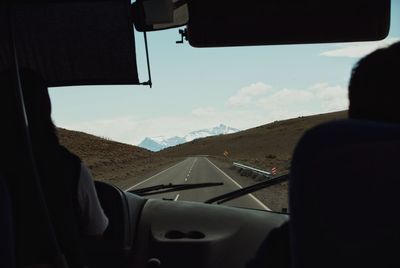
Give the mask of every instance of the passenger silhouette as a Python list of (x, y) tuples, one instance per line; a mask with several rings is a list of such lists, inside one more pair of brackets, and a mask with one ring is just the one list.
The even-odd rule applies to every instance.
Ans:
[(400, 41), (388, 47), (379, 49), (364, 57), (357, 63), (353, 69), (349, 85), (349, 117), (353, 119), (357, 119), (388, 122), (395, 123), (400, 123), (400, 107), (399, 103), (400, 89), (399, 85), (400, 77)]
[[(33, 72), (28, 70), (23, 70), (21, 78), (25, 104), (34, 154), (36, 159), (40, 175), (52, 181), (56, 181), (57, 175), (61, 175), (60, 172), (63, 168), (72, 176), (77, 179), (77, 185), (75, 185), (72, 192), (77, 199), (78, 203), (79, 222), (81, 234), (88, 235), (94, 236), (102, 235), (108, 224), (108, 220), (103, 211), (99, 202), (90, 171), (77, 156), (70, 152), (60, 144), (57, 135), (56, 129), (51, 117), (51, 103), (47, 87), (41, 78)], [(54, 166), (60, 168), (60, 171), (48, 165), (52, 162)], [(58, 163), (53, 163), (56, 159), (61, 161)], [(68, 178), (70, 182), (73, 179)]]
[[(51, 118), (51, 103), (47, 87), (42, 78), (31, 70), (23, 69), (20, 74), (26, 112), (29, 125), (29, 130), (34, 158), (50, 217), (54, 227), (59, 244), (67, 259), (70, 267), (82, 267), (83, 262), (82, 249), (80, 249), (80, 239), (85, 236), (100, 237), (108, 226), (108, 219), (104, 213), (97, 196), (93, 180), (89, 170), (82, 162), (79, 157), (70, 152), (59, 143), (56, 128)], [(11, 71), (0, 72), (0, 83), (3, 88), (1, 105), (2, 117), (10, 124), (19, 120), (12, 114), (5, 114), (8, 110), (13, 111), (15, 105), (10, 101), (13, 97), (10, 89), (13, 85)], [(2, 138), (10, 141), (6, 151), (13, 155), (13, 145), (18, 146), (17, 139), (13, 138), (13, 133), (6, 130), (1, 133)], [(18, 168), (18, 163), (14, 163), (11, 167), (5, 167), (9, 170)], [(10, 110), (5, 106), (10, 106)]]

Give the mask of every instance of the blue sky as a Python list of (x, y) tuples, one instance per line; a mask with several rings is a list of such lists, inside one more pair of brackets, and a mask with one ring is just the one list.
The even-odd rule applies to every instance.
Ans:
[[(182, 45), (174, 44), (179, 38), (177, 29), (151, 33), (148, 36), (153, 83), (153, 88), (142, 86), (103, 86), (56, 88), (49, 89), (53, 105), (53, 118), (57, 126), (86, 132), (131, 144), (137, 144), (146, 137), (183, 135), (190, 131), (212, 127), (222, 123), (240, 129), (246, 129), (278, 120), (301, 116), (347, 109), (347, 84), (352, 66), (361, 57), (381, 46), (400, 40), (400, 0), (392, 0), (392, 22), (389, 37), (383, 41), (377, 42), (337, 44), (272, 46), (221, 48), (193, 48), (186, 43)], [(147, 80), (147, 72), (142, 34), (136, 32), (136, 49), (138, 56), (139, 75), (142, 82)]]

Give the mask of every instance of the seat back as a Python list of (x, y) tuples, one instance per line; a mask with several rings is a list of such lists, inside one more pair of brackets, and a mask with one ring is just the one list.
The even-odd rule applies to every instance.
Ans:
[(307, 132), (296, 148), (292, 163), (290, 184), (291, 232), (293, 267), (400, 267), (400, 257), (397, 253), (400, 245), (400, 217), (397, 210), (400, 199), (400, 176), (398, 167), (400, 163), (400, 126), (363, 121), (345, 120), (321, 125)]
[(15, 267), (14, 241), (14, 236), (12, 216), (12, 206), (10, 197), (7, 185), (4, 178), (0, 174), (0, 267), (7, 268), (11, 268)]
[(31, 152), (30, 139), (25, 119), (23, 104), (19, 90), (15, 89), (15, 74), (10, 71), (0, 71), (0, 117), (2, 124), (2, 129), (0, 132), (0, 147), (3, 151), (0, 155), (0, 171), (7, 179), (7, 184), (10, 198), (13, 205), (12, 215), (15, 244), (15, 256), (16, 266), (20, 267), (39, 264), (59, 263), (64, 266), (65, 261), (58, 246), (53, 227), (50, 221), (46, 206), (41, 189), (38, 175), (36, 171), (35, 161)]

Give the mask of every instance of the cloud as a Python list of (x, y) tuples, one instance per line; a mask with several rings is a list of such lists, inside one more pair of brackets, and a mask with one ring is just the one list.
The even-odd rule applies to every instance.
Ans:
[(301, 103), (308, 102), (313, 99), (313, 94), (306, 90), (287, 89), (285, 88), (280, 90), (279, 90), (272, 94), (264, 98), (259, 99), (257, 102), (257, 106), (270, 109), (273, 108), (277, 108), (282, 105), (289, 105), (301, 102)]
[(336, 57), (341, 57), (360, 58), (370, 53), (379, 48), (386, 47), (396, 42), (400, 41), (400, 38), (396, 37), (397, 38), (388, 38), (384, 40), (380, 41), (366, 42), (355, 42), (355, 43), (335, 45), (337, 48), (320, 53), (321, 56)]
[(318, 83), (308, 89), (313, 93), (315, 99), (319, 101), (323, 107), (324, 112), (336, 111), (338, 110), (347, 109), (348, 105), (348, 92), (347, 88), (338, 85), (334, 86), (330, 86), (329, 84), (325, 83)]
[(200, 107), (193, 110), (192, 109), (192, 114), (196, 116), (211, 116), (215, 115), (216, 112), (214, 108), (209, 106), (205, 107)]
[(264, 93), (256, 98), (252, 99), (241, 106), (240, 108), (244, 109), (244, 108), (252, 110), (254, 114), (262, 114), (267, 122), (285, 119), (299, 116), (330, 112), (347, 109), (348, 105), (347, 90), (345, 87), (338, 85), (331, 85), (327, 83), (317, 83), (307, 88), (303, 89), (286, 88), (278, 89), (269, 88), (268, 93)]
[(255, 97), (263, 95), (269, 92), (272, 88), (272, 87), (261, 82), (259, 82), (250, 85), (241, 89), (234, 95), (229, 98), (227, 102), (228, 106), (234, 107), (241, 106), (245, 105), (251, 102), (252, 102)]
[(68, 129), (80, 131), (102, 137), (108, 138), (117, 141), (125, 143), (133, 144), (136, 140), (135, 133), (141, 134), (141, 130), (140, 123), (136, 118), (128, 116), (122, 116), (124, 117), (104, 118), (93, 120), (76, 122), (70, 123), (56, 122), (57, 126), (62, 127)]

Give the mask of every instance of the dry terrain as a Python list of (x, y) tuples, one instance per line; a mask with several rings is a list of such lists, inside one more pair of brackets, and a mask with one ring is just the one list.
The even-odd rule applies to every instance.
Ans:
[(145, 149), (130, 145), (112, 141), (84, 133), (58, 128), (58, 134), (61, 144), (80, 157), (84, 162), (90, 168), (95, 179), (108, 182), (123, 187), (125, 183), (134, 184), (139, 181), (151, 171), (160, 169), (176, 160), (163, 157), (156, 154)]
[[(291, 156), (296, 144), (305, 131), (320, 123), (328, 121), (347, 117), (347, 111), (338, 112), (297, 118), (275, 122), (229, 135), (222, 135), (195, 140), (191, 142), (166, 149), (156, 153), (134, 146), (108, 140), (84, 133), (62, 129), (58, 129), (60, 140), (63, 145), (82, 158), (91, 170), (96, 180), (106, 181), (124, 188), (133, 185), (190, 155), (209, 155), (211, 160), (242, 185), (246, 186), (255, 183), (256, 178), (241, 176), (237, 170), (232, 169), (232, 162), (235, 161), (268, 171), (273, 167), (277, 167), (278, 173), (287, 172), (290, 166)], [(287, 196), (288, 184), (285, 182), (257, 192), (256, 196), (274, 210), (280, 210), (288, 207), (288, 200)], [(223, 155), (224, 151), (228, 151), (228, 158)]]

